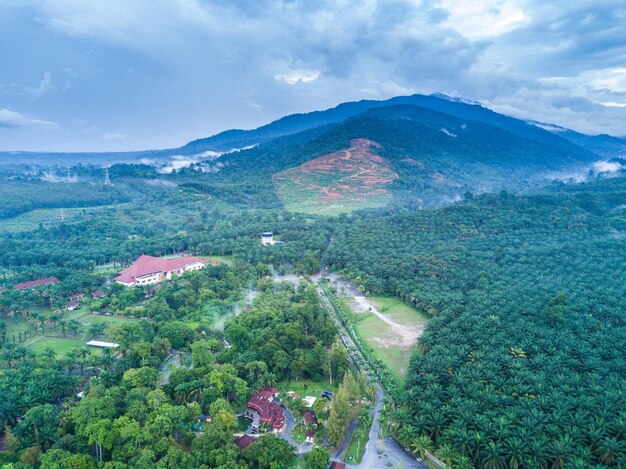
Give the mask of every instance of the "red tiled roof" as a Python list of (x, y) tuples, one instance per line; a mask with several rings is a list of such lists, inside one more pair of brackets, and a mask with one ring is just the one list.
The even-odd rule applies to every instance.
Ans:
[(269, 392), (273, 395), (279, 394), (278, 393), (278, 389), (274, 387), (268, 386), (264, 388), (263, 387), (263, 391)]
[(68, 310), (70, 308), (75, 308), (81, 305), (77, 301), (71, 300), (73, 301), (68, 302), (67, 306)]
[(317, 424), (318, 422), (316, 416), (313, 412), (307, 411), (306, 410), (303, 414), (303, 419), (305, 424), (314, 423), (312, 424)]
[(346, 464), (342, 462), (336, 461), (332, 461), (329, 467), (329, 469), (344, 469), (346, 468)]
[(257, 395), (263, 398), (268, 399), (273, 398), (273, 393), (263, 390), (257, 393)]
[(97, 298), (102, 298), (106, 296), (107, 295), (103, 292), (99, 290), (97, 290), (91, 293), (91, 295), (92, 297)]
[(284, 422), (284, 416), (282, 410), (278, 405), (270, 401), (259, 394), (258, 394), (251, 397), (248, 403), (248, 407), (258, 412), (260, 416), (260, 421), (271, 425), (275, 429), (281, 428)]
[(82, 292), (77, 292), (79, 293), (72, 294), (70, 298), (74, 300), (77, 299), (83, 298), (84, 297), (84, 293)]
[(27, 282), (20, 283), (13, 286), (14, 290), (25, 290), (44, 285), (58, 283), (59, 281), (57, 277), (46, 277), (48, 278), (39, 279)]
[(181, 269), (191, 264), (198, 263), (206, 264), (206, 262), (196, 257), (183, 257), (172, 259), (165, 259), (146, 255), (142, 255), (129, 267), (121, 271), (118, 276), (114, 280), (119, 282), (128, 283), (133, 283), (135, 278), (160, 272), (166, 273)]
[(234, 444), (239, 447), (240, 450), (244, 450), (249, 446), (256, 441), (256, 438), (246, 434), (244, 434), (234, 440)]

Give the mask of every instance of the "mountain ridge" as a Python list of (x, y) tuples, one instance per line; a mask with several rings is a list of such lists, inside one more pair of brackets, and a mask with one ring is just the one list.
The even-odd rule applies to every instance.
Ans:
[[(280, 137), (339, 123), (373, 109), (397, 105), (413, 105), (461, 118), (469, 119), (493, 125), (512, 132), (517, 135), (552, 144), (569, 142), (605, 157), (614, 155), (620, 156), (626, 153), (626, 139), (604, 135), (587, 135), (552, 124), (542, 124), (551, 126), (554, 130), (550, 131), (541, 127), (537, 121), (526, 121), (498, 113), (475, 102), (439, 94), (427, 95), (413, 94), (415, 95), (393, 97), (386, 100), (362, 100), (341, 103), (332, 108), (304, 113), (291, 114), (256, 128), (247, 130), (232, 129), (207, 137), (195, 139), (177, 148), (119, 152), (42, 152), (16, 151), (0, 152), (0, 164), (31, 164), (47, 166), (58, 163), (112, 164), (118, 162), (131, 163), (147, 160), (159, 161), (176, 156), (195, 156), (201, 158), (204, 152), (227, 152), (267, 142)], [(21, 159), (16, 161), (16, 155)]]

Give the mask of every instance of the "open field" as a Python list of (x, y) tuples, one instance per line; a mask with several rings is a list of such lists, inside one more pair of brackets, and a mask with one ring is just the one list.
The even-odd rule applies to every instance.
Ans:
[(355, 314), (354, 329), (361, 339), (365, 347), (377, 358), (383, 361), (401, 385), (404, 381), (412, 350), (418, 337), (422, 333), (428, 319), (426, 315), (410, 307), (397, 298), (389, 297), (366, 297), (367, 302), (375, 308), (379, 315), (369, 311), (364, 306), (363, 301), (358, 302), (353, 298), (346, 298), (342, 299)]
[(334, 392), (337, 388), (337, 383), (335, 379), (333, 382), (333, 386), (331, 387), (328, 380), (318, 382), (306, 379), (297, 381), (293, 380), (279, 382), (276, 387), (283, 394), (289, 391), (297, 392), (301, 397), (312, 396), (320, 398), (322, 390), (330, 390)]
[(377, 143), (364, 139), (353, 139), (348, 149), (323, 156), (273, 175), (273, 179), (278, 196), (288, 210), (299, 212), (327, 215), (335, 215), (365, 208), (385, 207), (390, 201), (392, 196), (385, 187), (399, 176), (390, 167), (389, 163), (375, 153), (375, 149), (380, 147)]
[(27, 346), (36, 353), (42, 353), (49, 348), (55, 351), (60, 357), (74, 350), (86, 348), (93, 354), (99, 354), (101, 350), (91, 347), (86, 347), (85, 340), (69, 338), (63, 338), (43, 336), (34, 340)]
[[(106, 334), (102, 337), (93, 337), (88, 330), (92, 324), (123, 324), (132, 321), (140, 321), (140, 319), (111, 316), (98, 315), (90, 313), (88, 306), (84, 305), (77, 310), (65, 313), (62, 318), (66, 323), (73, 319), (79, 320), (81, 326), (78, 334), (72, 337), (67, 331), (64, 338), (61, 328), (47, 325), (43, 331), (37, 328), (23, 316), (15, 316), (11, 318), (5, 318), (7, 325), (7, 340), (12, 341), (14, 336), (17, 343), (21, 334), (28, 333), (28, 338), (21, 343), (38, 353), (43, 351), (47, 348), (51, 348), (60, 355), (64, 355), (67, 351), (83, 347), (88, 340), (95, 339), (107, 339)], [(52, 310), (44, 308), (33, 308), (47, 317), (52, 316)]]
[(233, 261), (233, 257), (231, 256), (195, 256), (203, 260), (212, 265), (224, 264), (228, 265), (232, 265)]

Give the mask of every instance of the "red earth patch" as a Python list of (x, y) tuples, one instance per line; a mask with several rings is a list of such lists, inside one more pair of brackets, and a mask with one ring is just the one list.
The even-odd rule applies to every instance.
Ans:
[(374, 153), (376, 149), (382, 148), (379, 144), (370, 140), (360, 138), (351, 140), (351, 145), (348, 149), (325, 155), (305, 163), (297, 167), (288, 169), (274, 175), (273, 179), (279, 195), (313, 199), (322, 204), (335, 204), (339, 202), (362, 202), (368, 197), (384, 195), (388, 193), (385, 187), (398, 177), (385, 159)]

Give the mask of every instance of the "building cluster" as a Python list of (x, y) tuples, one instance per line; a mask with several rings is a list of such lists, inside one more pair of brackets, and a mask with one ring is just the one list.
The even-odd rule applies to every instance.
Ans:
[(267, 424), (273, 433), (282, 433), (284, 429), (285, 418), (282, 410), (274, 400), (278, 394), (278, 390), (273, 387), (266, 387), (251, 397), (247, 404), (247, 408), (244, 415), (252, 420), (251, 428), (254, 433), (258, 432), (263, 424)]

